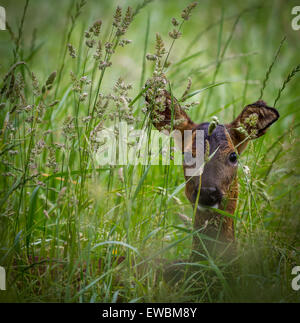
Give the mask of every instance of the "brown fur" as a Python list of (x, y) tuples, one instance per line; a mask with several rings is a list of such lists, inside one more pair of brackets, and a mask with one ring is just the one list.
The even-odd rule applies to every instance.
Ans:
[[(271, 107), (268, 107), (264, 101), (260, 100), (250, 105), (246, 106), (237, 118), (231, 123), (226, 125), (226, 127), (230, 135), (232, 141), (235, 146), (239, 145), (237, 149), (240, 154), (246, 147), (250, 139), (254, 139), (259, 137), (266, 133), (267, 129), (279, 118), (279, 114), (277, 110)], [(257, 114), (258, 118), (256, 126), (252, 126), (246, 122), (251, 114)], [(237, 130), (240, 126), (244, 126), (245, 130), (248, 132), (249, 136), (247, 136)]]
[[(164, 107), (164, 111), (154, 111), (153, 116), (153, 123), (155, 127), (159, 130), (161, 130), (165, 127), (170, 125), (172, 118), (172, 109), (173, 111), (173, 120), (179, 121), (177, 125), (173, 128), (182, 131), (186, 130), (190, 130), (194, 129), (195, 125), (188, 116), (185, 111), (181, 108), (179, 103), (176, 98), (171, 96), (170, 93), (164, 90), (162, 95), (157, 96), (155, 100), (157, 104), (157, 102), (161, 102)], [(147, 95), (146, 97), (146, 101), (151, 104), (151, 101)], [(156, 116), (159, 115), (161, 120), (156, 122)]]

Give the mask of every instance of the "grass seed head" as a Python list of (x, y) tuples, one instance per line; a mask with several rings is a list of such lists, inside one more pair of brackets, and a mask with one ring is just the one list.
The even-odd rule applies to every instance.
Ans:
[(115, 13), (113, 17), (114, 18), (113, 25), (113, 26), (118, 28), (120, 24), (122, 17), (122, 8), (119, 6), (117, 6)]
[(169, 36), (173, 39), (177, 39), (180, 38), (181, 34), (182, 35), (181, 31), (180, 33), (179, 30), (173, 29), (173, 31), (171, 32), (169, 32)]
[(197, 2), (193, 2), (184, 9), (181, 14), (182, 19), (187, 20), (190, 18), (192, 10), (196, 7), (198, 3)]
[(71, 45), (73, 44), (68, 43), (70, 44), (67, 44), (68, 50), (69, 50), (69, 54), (72, 58), (76, 58), (77, 57), (75, 48)]
[(120, 26), (118, 28), (116, 34), (117, 37), (124, 35), (128, 29), (131, 22), (132, 22), (133, 18), (133, 11), (131, 7), (129, 6), (126, 11), (125, 15)]

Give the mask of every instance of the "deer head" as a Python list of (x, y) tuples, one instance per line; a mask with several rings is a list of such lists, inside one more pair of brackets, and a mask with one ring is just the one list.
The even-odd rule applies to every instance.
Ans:
[[(197, 208), (194, 224), (194, 230), (199, 231), (210, 238), (205, 243), (206, 249), (210, 252), (226, 252), (228, 245), (234, 241), (234, 227), (233, 218), (224, 216), (212, 209), (213, 208), (224, 210), (228, 213), (233, 214), (235, 210), (238, 196), (238, 184), (237, 179), (238, 157), (245, 149), (249, 141), (257, 138), (265, 134), (268, 128), (280, 117), (277, 110), (268, 106), (262, 101), (258, 101), (245, 107), (235, 120), (228, 124), (217, 125), (211, 133), (208, 122), (197, 124), (192, 121), (181, 107), (179, 102), (165, 89), (157, 91), (153, 96), (153, 91), (145, 97), (151, 112), (153, 125), (159, 130), (170, 128), (178, 130), (183, 138), (186, 129), (193, 133), (189, 142), (182, 144), (183, 153), (190, 146), (193, 156), (195, 155), (196, 139), (196, 130), (202, 130), (204, 135), (204, 149), (213, 155), (205, 165), (201, 175), (187, 176), (185, 172), (186, 185), (185, 190), (186, 196), (193, 206)], [(199, 255), (203, 252), (203, 242), (198, 235), (194, 233), (193, 244), (194, 254)], [(184, 163), (184, 171), (190, 166)], [(216, 242), (224, 246), (216, 248)]]

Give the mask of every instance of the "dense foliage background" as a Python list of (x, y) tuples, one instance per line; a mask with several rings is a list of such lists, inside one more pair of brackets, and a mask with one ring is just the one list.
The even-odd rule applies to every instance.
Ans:
[[(114, 1), (110, 0), (68, 1), (40, 1), (0, 1), (7, 14), (7, 31), (0, 31), (0, 146), (1, 156), (0, 209), (0, 264), (7, 270), (7, 291), (0, 294), (1, 301), (125, 302), (176, 301), (205, 302), (230, 301), (299, 301), (299, 294), (291, 288), (291, 269), (300, 263), (299, 178), (300, 174), (299, 153), (300, 98), (299, 67), (299, 32), (291, 28), (292, 10), (298, 1), (200, 1), (180, 30), (182, 34), (174, 43), (169, 34), (174, 28), (171, 21), (174, 16), (181, 23), (181, 11), (192, 2), (165, 0), (148, 1), (138, 0)], [(261, 96), (271, 106), (275, 104), (281, 116), (264, 137), (252, 142), (240, 160), (239, 178), (240, 194), (235, 217), (239, 255), (229, 263), (209, 258), (195, 265), (195, 273), (172, 287), (162, 280), (156, 264), (157, 259), (189, 259), (192, 231), (179, 217), (183, 215), (192, 218), (193, 211), (184, 194), (182, 167), (173, 165), (157, 166), (123, 166), (99, 167), (92, 158), (97, 143), (93, 140), (94, 130), (124, 118), (137, 130), (145, 123), (150, 130), (151, 125), (145, 117), (142, 92), (145, 82), (153, 73), (154, 63), (145, 56), (156, 52), (157, 32), (161, 36), (171, 64), (165, 70), (175, 96), (180, 98), (187, 86), (189, 77), (192, 81), (190, 92), (204, 89), (190, 99), (199, 102), (189, 108), (189, 115), (196, 122), (211, 121), (212, 116), (217, 115), (221, 123), (230, 122), (246, 104), (254, 102)], [(122, 33), (117, 37), (116, 8), (122, 7)], [(102, 46), (102, 58), (96, 57), (100, 38)], [(128, 104), (128, 110), (122, 110), (121, 102)]]

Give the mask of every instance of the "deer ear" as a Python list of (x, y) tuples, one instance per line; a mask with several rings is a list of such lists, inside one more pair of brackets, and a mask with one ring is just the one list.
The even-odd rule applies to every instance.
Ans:
[(146, 97), (146, 101), (148, 106), (147, 110), (151, 112), (151, 116), (153, 125), (159, 130), (180, 130), (183, 135), (184, 130), (192, 130), (196, 125), (189, 117), (186, 113), (182, 108), (176, 98), (170, 94), (167, 90), (163, 89), (157, 89), (156, 93), (154, 94), (152, 89), (147, 91)]
[(238, 117), (231, 123), (226, 125), (226, 127), (230, 135), (232, 141), (235, 146), (237, 146), (239, 153), (245, 149), (249, 140), (251, 139), (255, 139), (265, 134), (267, 130), (274, 122), (278, 120), (279, 116), (278, 111), (274, 108), (268, 107), (264, 101), (261, 100), (246, 106)]

